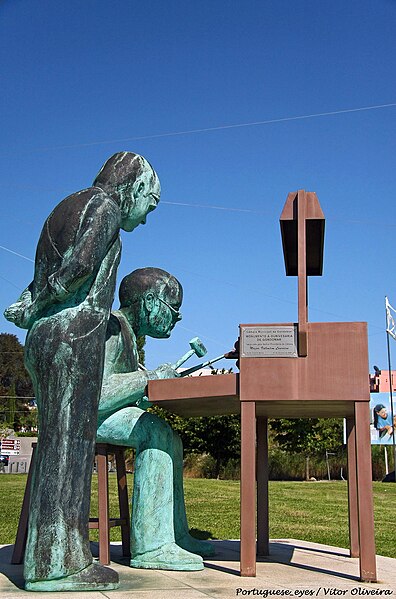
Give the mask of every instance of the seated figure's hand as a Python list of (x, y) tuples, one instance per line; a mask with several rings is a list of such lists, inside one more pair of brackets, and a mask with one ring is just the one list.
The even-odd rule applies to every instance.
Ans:
[(137, 400), (135, 405), (139, 408), (143, 410), (147, 410), (147, 408), (151, 407), (153, 404), (149, 401), (147, 396), (143, 396), (141, 399)]
[(166, 363), (159, 366), (159, 367), (154, 370), (154, 372), (158, 379), (162, 379), (175, 378), (180, 376), (180, 374), (173, 368), (172, 364), (168, 363)]

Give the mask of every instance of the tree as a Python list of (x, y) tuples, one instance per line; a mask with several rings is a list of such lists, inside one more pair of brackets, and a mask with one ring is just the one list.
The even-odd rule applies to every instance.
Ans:
[(144, 348), (146, 341), (146, 340), (145, 336), (141, 336), (137, 338), (137, 346), (139, 358), (139, 363), (144, 366), (145, 362), (145, 352)]
[(233, 416), (199, 417), (191, 418), (183, 418), (156, 406), (154, 406), (149, 409), (168, 422), (171, 426), (181, 437), (185, 454), (198, 453), (207, 453), (211, 455), (215, 461), (215, 469), (214, 476), (219, 476), (220, 470), (231, 459), (239, 458), (240, 454), (240, 416)]
[(34, 394), (32, 384), (28, 373), (24, 366), (23, 351), (23, 346), (14, 334), (0, 333), (0, 420), (7, 423), (10, 428), (17, 429), (24, 425), (26, 420), (31, 420), (32, 418), (29, 407), (29, 398), (33, 398)]
[(342, 419), (331, 418), (329, 419), (279, 419), (270, 421), (270, 426), (274, 434), (274, 440), (282, 449), (296, 453), (302, 453), (306, 458), (306, 478), (309, 479), (309, 458), (315, 455), (322, 454), (329, 452), (336, 452), (342, 446), (343, 438), (343, 428)]
[(240, 457), (240, 417), (233, 415), (224, 416), (191, 418), (187, 419), (185, 431), (179, 431), (187, 450), (189, 446), (190, 451), (205, 452), (209, 453), (215, 460), (215, 476), (218, 477), (222, 466), (225, 466), (228, 461)]

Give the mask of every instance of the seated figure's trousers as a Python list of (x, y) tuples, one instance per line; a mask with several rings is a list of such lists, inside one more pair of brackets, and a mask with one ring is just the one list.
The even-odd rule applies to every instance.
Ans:
[(181, 439), (164, 420), (153, 414), (136, 407), (128, 407), (120, 410), (105, 420), (99, 427), (97, 433), (97, 442), (105, 442), (134, 448), (136, 452), (132, 506), (131, 537), (131, 557), (158, 549), (168, 543), (173, 543), (188, 532), (188, 525), (185, 510), (183, 484), (183, 451)]

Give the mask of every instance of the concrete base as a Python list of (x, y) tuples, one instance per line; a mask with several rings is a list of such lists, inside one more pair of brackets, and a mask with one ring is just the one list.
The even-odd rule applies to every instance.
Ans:
[[(215, 557), (205, 560), (205, 570), (198, 572), (182, 572), (132, 569), (128, 565), (128, 560), (122, 557), (121, 545), (114, 543), (111, 548), (112, 566), (120, 575), (120, 588), (114, 591), (69, 593), (43, 593), (39, 595), (48, 599), (74, 597), (96, 599), (183, 599), (230, 599), (246, 597), (310, 597), (360, 597), (370, 595), (396, 598), (396, 559), (377, 556), (378, 583), (360, 583), (358, 558), (348, 558), (348, 550), (309, 542), (288, 539), (270, 540), (270, 557), (258, 559), (256, 578), (241, 578), (239, 574), (239, 541), (214, 541), (218, 553)], [(5, 599), (19, 599), (38, 596), (23, 590), (22, 565), (10, 565), (13, 545), (0, 546), (0, 598)], [(97, 555), (97, 543), (92, 543), (92, 552)]]

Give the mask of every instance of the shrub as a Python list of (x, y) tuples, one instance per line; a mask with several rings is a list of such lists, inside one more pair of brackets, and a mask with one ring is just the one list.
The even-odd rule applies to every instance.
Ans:
[(216, 478), (215, 472), (216, 470), (216, 462), (214, 458), (208, 454), (199, 454), (191, 453), (186, 456), (184, 462), (184, 476), (191, 478)]

